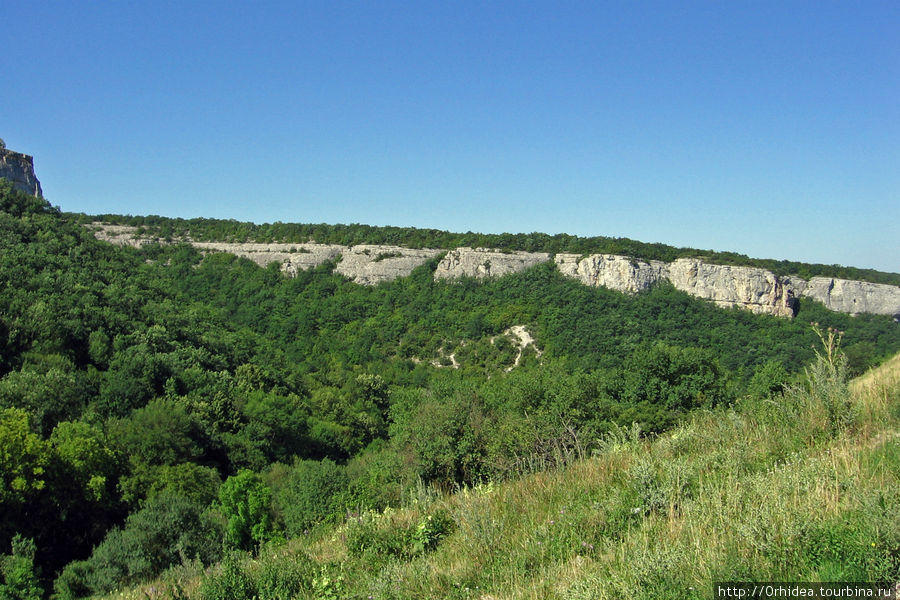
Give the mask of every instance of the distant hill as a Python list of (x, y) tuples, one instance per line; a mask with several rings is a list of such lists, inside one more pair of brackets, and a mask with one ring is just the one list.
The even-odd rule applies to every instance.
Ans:
[(794, 275), (807, 279), (820, 276), (872, 282), (900, 286), (900, 274), (838, 265), (811, 264), (792, 261), (752, 258), (738, 253), (675, 247), (658, 243), (647, 243), (625, 238), (603, 237), (582, 237), (566, 234), (524, 233), (510, 234), (455, 233), (441, 230), (354, 224), (345, 225), (280, 223), (261, 224), (207, 218), (185, 219), (156, 216), (129, 216), (104, 214), (95, 216), (73, 215), (85, 223), (95, 221), (140, 227), (147, 233), (160, 237), (176, 239), (187, 237), (196, 241), (215, 242), (304, 243), (312, 241), (321, 244), (337, 244), (348, 246), (363, 244), (395, 245), (411, 248), (437, 248), (448, 249), (460, 247), (485, 248), (514, 251), (581, 254), (609, 254), (622, 255), (645, 261), (653, 260), (671, 262), (679, 258), (700, 258), (712, 264), (760, 267), (780, 276)]
[(434, 279), (455, 280), (468, 277), (482, 280), (520, 272), (551, 261), (560, 272), (589, 286), (599, 286), (630, 294), (647, 291), (660, 284), (669, 283), (679, 290), (722, 307), (738, 307), (756, 313), (791, 318), (797, 311), (800, 300), (808, 298), (822, 303), (830, 310), (852, 314), (881, 314), (900, 319), (900, 286), (831, 277), (815, 276), (808, 280), (796, 275), (781, 276), (761, 267), (716, 264), (700, 258), (678, 258), (671, 262), (641, 259), (626, 255), (601, 253), (587, 254), (538, 252), (495, 248), (412, 248), (400, 245), (358, 244), (353, 246), (318, 242), (198, 241), (188, 232), (178, 237), (164, 236), (159, 228), (91, 221), (88, 226), (98, 238), (115, 244), (139, 247), (149, 244), (189, 243), (202, 251), (223, 251), (249, 259), (263, 267), (274, 264), (291, 276), (331, 261), (338, 261), (334, 271), (360, 284), (373, 285), (408, 276), (417, 268), (436, 258), (441, 258), (434, 269)]

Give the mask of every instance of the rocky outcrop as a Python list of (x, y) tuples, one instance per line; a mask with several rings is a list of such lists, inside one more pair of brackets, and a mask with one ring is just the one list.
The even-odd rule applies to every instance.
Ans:
[(395, 246), (371, 245), (359, 245), (344, 249), (341, 260), (336, 267), (335, 271), (363, 285), (374, 285), (378, 283), (409, 275), (416, 268), (443, 251), (434, 249), (413, 249)]
[(42, 191), (40, 183), (35, 175), (32, 156), (27, 155), (12, 151), (4, 148), (0, 148), (0, 178), (5, 178), (11, 180), (15, 188), (29, 194), (41, 197)]
[[(797, 277), (780, 277), (762, 268), (711, 264), (699, 259), (684, 258), (668, 263), (657, 261), (643, 261), (620, 255), (600, 254), (585, 256), (574, 254), (559, 254), (553, 259), (561, 273), (590, 286), (601, 286), (631, 294), (647, 290), (660, 281), (667, 281), (680, 290), (723, 307), (737, 306), (755, 313), (793, 317), (796, 297), (804, 297), (820, 301), (831, 310), (853, 314), (865, 313), (900, 316), (900, 287), (889, 285), (814, 276), (809, 282)], [(357, 283), (371, 285), (409, 275), (416, 268), (441, 253), (439, 249), (413, 249), (395, 246), (371, 245), (346, 246), (310, 243), (245, 243), (193, 242), (189, 238), (184, 240), (205, 251), (223, 251), (247, 258), (264, 267), (273, 262), (279, 263), (285, 273), (292, 275), (341, 257), (335, 271)], [(436, 280), (467, 276), (481, 278), (519, 272), (551, 259), (548, 253), (506, 252), (494, 249), (461, 247), (447, 252), (433, 273)], [(91, 223), (91, 227), (98, 238), (121, 245), (139, 246), (163, 241), (151, 236), (139, 235), (139, 229), (132, 226)]]
[[(274, 262), (281, 264), (281, 270), (294, 277), (300, 270), (306, 270), (320, 265), (327, 261), (335, 259), (348, 249), (344, 246), (336, 245), (308, 243), (257, 243), (199, 242), (186, 238), (177, 241), (187, 242), (204, 251), (214, 251), (227, 252), (250, 260), (263, 268)], [(115, 244), (138, 247), (148, 244), (168, 242), (155, 236), (141, 235), (137, 227), (125, 225), (117, 225), (95, 222), (90, 224), (96, 238)]]
[(737, 306), (758, 314), (768, 314), (784, 317), (793, 317), (794, 311), (793, 293), (791, 288), (770, 271), (761, 268), (710, 264), (697, 259), (676, 259), (666, 267), (666, 276), (674, 287), (695, 297), (711, 301), (722, 307)]
[(561, 272), (591, 286), (601, 286), (627, 293), (634, 293), (646, 290), (658, 282), (665, 280), (671, 282), (674, 287), (695, 297), (711, 301), (722, 307), (738, 306), (754, 312), (787, 317), (793, 316), (793, 296), (790, 288), (771, 272), (760, 268), (708, 264), (698, 259), (679, 259), (671, 263), (656, 261), (645, 262), (623, 256), (602, 254), (584, 256), (569, 254), (558, 254), (555, 260)]
[(601, 286), (627, 293), (645, 291), (661, 280), (669, 281), (674, 287), (695, 297), (711, 301), (722, 307), (738, 306), (758, 314), (767, 314), (783, 317), (792, 317), (795, 309), (795, 298), (806, 297), (820, 301), (831, 310), (853, 314), (900, 315), (900, 287), (890, 285), (815, 276), (808, 282), (798, 277), (779, 277), (763, 268), (711, 264), (698, 259), (683, 258), (667, 264), (659, 261), (644, 262), (623, 256), (600, 254), (583, 257), (572, 254), (559, 254), (554, 259), (561, 273), (577, 279), (586, 285)]
[(546, 253), (512, 252), (506, 252), (496, 249), (460, 247), (454, 250), (450, 250), (440, 262), (435, 271), (434, 276), (435, 280), (456, 278), (466, 276), (480, 278), (492, 276), (499, 276), (519, 272), (536, 265), (550, 260), (550, 255)]
[(99, 222), (92, 222), (88, 227), (92, 230), (96, 238), (116, 245), (136, 247), (154, 243), (160, 243), (160, 239), (150, 236), (142, 236), (137, 233), (138, 228), (126, 225), (115, 225)]
[(849, 313), (854, 315), (864, 313), (900, 316), (900, 287), (889, 285), (825, 277), (813, 277), (808, 282), (795, 277), (791, 281), (798, 296), (811, 298), (821, 302), (832, 311)]
[(324, 244), (304, 243), (295, 244), (287, 243), (232, 243), (210, 242), (192, 242), (194, 246), (207, 250), (227, 252), (246, 258), (263, 267), (274, 262), (281, 264), (281, 270), (294, 277), (299, 271), (313, 268), (338, 257), (346, 250), (345, 246)]
[(597, 254), (584, 257), (577, 254), (557, 254), (555, 259), (558, 269), (565, 275), (576, 278), (586, 285), (595, 287), (600, 286), (626, 293), (635, 293), (649, 289), (665, 276), (666, 263), (658, 261), (646, 262), (623, 256), (604, 254)]

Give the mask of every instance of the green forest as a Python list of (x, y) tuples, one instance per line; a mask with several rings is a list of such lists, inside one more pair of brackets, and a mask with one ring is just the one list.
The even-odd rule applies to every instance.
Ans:
[[(102, 595), (148, 581), (172, 567), (192, 561), (205, 567), (312, 535), (320, 528), (373, 511), (404, 507), (428, 490), (435, 494), (508, 481), (566, 465), (601, 450), (613, 434), (634, 427), (647, 438), (675, 429), (698, 414), (773, 395), (800, 379), (816, 354), (820, 331), (839, 331), (850, 374), (861, 374), (900, 350), (900, 327), (888, 316), (838, 314), (804, 298), (794, 320), (721, 309), (664, 285), (635, 296), (581, 285), (546, 263), (501, 279), (437, 281), (431, 276), (440, 256), (403, 278), (370, 287), (357, 285), (332, 272), (333, 263), (291, 277), (226, 253), (202, 253), (188, 244), (152, 244), (137, 249), (98, 242), (84, 224), (99, 218), (67, 213), (0, 182), (0, 598), (77, 598)], [(188, 233), (195, 240), (377, 243), (443, 248), (465, 245), (548, 252), (616, 252), (647, 259), (670, 260), (699, 252), (619, 239), (536, 234), (484, 235), (384, 227), (275, 224), (263, 226), (227, 221), (104, 216), (103, 220), (141, 226), (174, 240)], [(826, 274), (900, 285), (900, 275), (842, 267), (755, 260), (729, 253), (701, 253), (715, 262), (754, 265), (803, 276)], [(452, 525), (437, 512), (409, 540), (411, 551), (425, 552)], [(523, 325), (536, 341), (515, 365), (518, 348), (506, 330)]]

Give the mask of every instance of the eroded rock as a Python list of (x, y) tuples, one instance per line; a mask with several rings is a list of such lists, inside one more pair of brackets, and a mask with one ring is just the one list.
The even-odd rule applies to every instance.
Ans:
[(784, 317), (793, 317), (794, 311), (793, 290), (773, 273), (765, 269), (753, 267), (708, 264), (698, 259), (682, 258), (670, 263), (666, 269), (666, 277), (674, 287), (695, 297), (711, 301), (722, 307), (737, 306), (758, 314), (767, 314)]
[(461, 247), (454, 250), (450, 250), (437, 266), (434, 275), (435, 280), (456, 278), (465, 276), (481, 278), (492, 276), (499, 276), (519, 272), (536, 265), (550, 260), (550, 255), (546, 253), (512, 252), (505, 252), (495, 249)]
[(343, 251), (342, 258), (334, 271), (345, 276), (360, 284), (371, 285), (409, 275), (417, 267), (440, 254), (441, 250), (433, 249), (413, 249), (396, 246), (374, 245), (357, 245)]
[(40, 183), (35, 174), (32, 156), (27, 155), (0, 147), (0, 178), (5, 178), (10, 180), (16, 189), (35, 196), (42, 197), (42, 191)]
[(854, 315), (864, 313), (887, 315), (900, 315), (900, 287), (890, 285), (826, 277), (813, 277), (807, 282), (797, 279), (795, 284), (798, 296), (811, 298), (819, 301), (832, 311), (849, 313)]
[(595, 287), (601, 286), (627, 293), (635, 293), (649, 289), (661, 279), (665, 277), (666, 264), (659, 261), (642, 261), (623, 256), (606, 254), (595, 254), (584, 257), (576, 254), (556, 254), (555, 261), (561, 273), (577, 279), (586, 285)]
[[(557, 254), (554, 260), (560, 272), (590, 286), (601, 286), (631, 294), (647, 290), (660, 281), (669, 281), (677, 289), (724, 307), (737, 306), (759, 314), (793, 317), (796, 297), (807, 297), (820, 301), (831, 310), (853, 314), (867, 313), (900, 316), (900, 287), (890, 285), (816, 276), (808, 282), (798, 277), (779, 277), (763, 268), (712, 264), (696, 258), (682, 258), (669, 263), (658, 261), (644, 261), (620, 255), (598, 254), (585, 256), (574, 254)], [(282, 271), (292, 275), (341, 257), (335, 271), (357, 283), (371, 285), (409, 275), (416, 268), (443, 252), (437, 249), (413, 249), (396, 246), (376, 245), (345, 246), (313, 243), (244, 243), (196, 242), (184, 239), (202, 250), (228, 252), (247, 258), (264, 267), (273, 262), (280, 263)], [(481, 278), (519, 272), (551, 259), (548, 253), (506, 252), (495, 249), (461, 247), (447, 252), (433, 273), (436, 280), (467, 276)], [(138, 246), (150, 243), (167, 243), (156, 237), (138, 234), (139, 229), (132, 226), (91, 223), (91, 227), (97, 238), (121, 245)]]

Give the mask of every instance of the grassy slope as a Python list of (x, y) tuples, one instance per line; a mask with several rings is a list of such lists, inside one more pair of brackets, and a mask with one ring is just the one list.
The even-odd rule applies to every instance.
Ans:
[[(814, 395), (798, 388), (777, 399), (694, 415), (691, 421), (652, 441), (624, 431), (607, 439), (603, 453), (559, 471), (539, 473), (508, 484), (478, 487), (443, 497), (424, 492), (406, 508), (383, 515), (367, 515), (263, 551), (259, 560), (242, 558), (224, 570), (219, 566), (203, 576), (191, 565), (175, 569), (153, 585), (114, 595), (118, 598), (168, 597), (176, 584), (190, 597), (241, 597), (233, 584), (244, 580), (262, 598), (297, 597), (322, 598), (664, 598), (711, 597), (714, 580), (897, 581), (900, 576), (900, 355), (845, 387), (829, 380), (815, 386)], [(441, 514), (451, 516), (455, 527), (433, 550), (423, 552), (415, 543)]]

